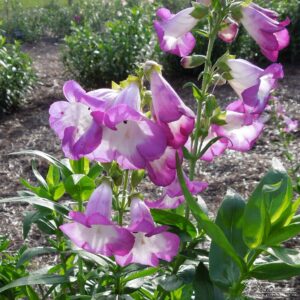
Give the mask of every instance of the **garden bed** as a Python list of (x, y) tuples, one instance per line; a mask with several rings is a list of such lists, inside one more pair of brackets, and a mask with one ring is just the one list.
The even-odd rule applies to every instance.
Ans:
[[(0, 172), (1, 184), (0, 197), (15, 196), (17, 191), (23, 189), (18, 178), (32, 178), (30, 163), (30, 157), (7, 156), (12, 152), (27, 149), (34, 149), (43, 151), (58, 157), (63, 157), (59, 141), (49, 127), (48, 122), (48, 111), (50, 104), (63, 98), (62, 91), (63, 82), (70, 78), (64, 71), (60, 58), (59, 49), (64, 45), (42, 42), (35, 45), (24, 45), (24, 50), (30, 54), (33, 60), (34, 66), (37, 71), (39, 83), (25, 105), (11, 115), (0, 116)], [(243, 195), (247, 196), (265, 172), (269, 169), (270, 161), (273, 157), (281, 158), (286, 163), (282, 155), (283, 149), (279, 141), (278, 136), (272, 124), (267, 123), (266, 129), (252, 151), (245, 153), (227, 151), (226, 154), (209, 164), (205, 163), (198, 164), (197, 173), (197, 178), (209, 182), (209, 187), (202, 195), (213, 215), (225, 195), (228, 187), (232, 188)], [(259, 287), (256, 281), (251, 281), (247, 290), (249, 295), (257, 299), (299, 299), (300, 291), (300, 283), (297, 278), (290, 281), (275, 284), (260, 282)], [(0, 235), (8, 235), (13, 242), (10, 249), (14, 250), (19, 248), (23, 243), (22, 234), (22, 214), (27, 205), (5, 204), (0, 206)], [(277, 95), (287, 110), (293, 118), (300, 119), (300, 70), (292, 66), (286, 66), (286, 78), (281, 82)], [(183, 84), (188, 81), (188, 77), (173, 80), (173, 85), (187, 103), (192, 104), (192, 95), (188, 89), (182, 89)], [(226, 103), (234, 99), (234, 94), (229, 87), (221, 87), (217, 93), (218, 99)], [(32, 246), (40, 246), (46, 242), (38, 231), (33, 230), (29, 237), (28, 244)], [(300, 132), (298, 132), (295, 139), (291, 144), (290, 150), (299, 161), (299, 150)], [(153, 199), (158, 198), (153, 192), (151, 183), (143, 185), (147, 196)], [(299, 239), (295, 239), (290, 244), (293, 248), (300, 247)]]

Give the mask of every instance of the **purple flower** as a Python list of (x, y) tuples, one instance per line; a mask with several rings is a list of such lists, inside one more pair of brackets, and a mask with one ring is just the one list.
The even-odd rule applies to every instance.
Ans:
[(62, 148), (66, 157), (73, 159), (77, 159), (95, 150), (101, 141), (102, 135), (102, 128), (98, 126), (91, 116), (91, 111), (101, 108), (105, 102), (85, 92), (77, 82), (73, 81), (69, 81), (65, 83), (63, 90), (65, 96), (68, 101), (59, 101), (52, 104), (49, 111), (50, 116), (49, 121), (50, 125), (62, 142)]
[(126, 255), (131, 250), (134, 243), (134, 237), (128, 230), (115, 225), (111, 221), (112, 193), (111, 187), (108, 183), (104, 182), (94, 191), (89, 200), (85, 213), (71, 211), (69, 215), (74, 222), (61, 225), (60, 228), (72, 241), (77, 246), (89, 252), (108, 256), (117, 255)]
[(299, 126), (298, 120), (294, 120), (284, 115), (283, 118), (283, 120), (286, 126), (285, 125), (284, 131), (289, 133), (292, 132), (296, 132), (298, 130), (298, 126)]
[(182, 147), (186, 142), (190, 134), (194, 130), (195, 116), (192, 110), (186, 106), (178, 95), (168, 82), (163, 77), (159, 71), (152, 69), (150, 76), (150, 83), (152, 95), (152, 114), (154, 119), (163, 129), (167, 137), (168, 145), (176, 149)]
[(159, 19), (154, 21), (154, 26), (157, 33), (158, 38), (161, 49), (165, 52), (171, 53), (177, 55), (181, 57), (189, 55), (195, 47), (196, 41), (194, 36), (189, 32), (194, 28), (198, 22), (197, 18), (192, 17), (191, 14), (195, 8), (191, 7), (183, 10), (174, 15), (166, 8), (162, 8), (158, 9), (156, 14)]
[(260, 47), (261, 51), (269, 60), (273, 62), (277, 61), (278, 57), (279, 51), (287, 47), (289, 43), (290, 39), (288, 31), (285, 27), (289, 25), (290, 21), (289, 18), (282, 22), (278, 22), (278, 14), (272, 10), (264, 9), (256, 4), (252, 3), (250, 5), (241, 7), (241, 17), (239, 21), (241, 22), (250, 35), (256, 42)]
[(218, 37), (227, 43), (232, 43), (235, 39), (238, 33), (239, 29), (239, 27), (237, 23), (233, 20), (229, 18), (227, 18), (223, 23), (221, 29), (218, 33)]
[[(200, 158), (201, 160), (209, 162), (213, 161), (214, 158), (223, 154), (227, 148), (228, 144), (228, 139), (224, 138), (220, 138), (220, 139), (216, 141), (213, 145), (210, 146)], [(207, 136), (204, 140), (202, 146), (203, 150), (210, 141), (218, 136), (215, 131), (215, 125), (212, 125), (209, 130), (209, 132)]]
[(252, 64), (245, 60), (241, 59), (228, 59), (227, 64), (230, 69), (230, 78), (228, 81), (231, 86), (235, 91), (239, 97), (241, 97), (251, 113), (259, 114), (262, 113), (268, 103), (272, 91), (277, 85), (277, 80), (283, 78), (283, 69), (281, 64), (273, 64), (264, 70)]
[(166, 186), (170, 184), (174, 181), (176, 174), (176, 152), (178, 152), (180, 157), (182, 158), (182, 152), (179, 148), (178, 150), (168, 146), (165, 151), (163, 155), (159, 158), (155, 160), (151, 161), (148, 162), (146, 167), (150, 179), (155, 185), (160, 186)]
[(226, 125), (221, 126), (217, 125), (213, 125), (215, 131), (217, 135), (223, 138), (228, 138), (228, 143), (227, 148), (238, 151), (245, 152), (250, 150), (261, 133), (263, 129), (264, 125), (262, 121), (258, 117), (258, 115), (249, 114), (242, 101), (235, 101), (227, 106), (226, 111)]
[(127, 255), (123, 256), (116, 255), (115, 258), (117, 263), (122, 266), (125, 266), (131, 263), (137, 263), (152, 266), (157, 266), (160, 259), (170, 262), (177, 254), (179, 249), (180, 240), (178, 236), (172, 233), (168, 232), (166, 226), (155, 227), (155, 225), (149, 209), (140, 199), (132, 199), (130, 210), (131, 216), (131, 222), (128, 228), (134, 235), (135, 239), (133, 247)]
[(158, 159), (165, 152), (166, 146), (166, 137), (160, 126), (147, 118), (140, 112), (140, 99), (139, 88), (136, 83), (132, 83), (120, 92), (118, 96), (114, 99), (109, 108), (103, 111), (95, 111), (91, 113), (94, 119), (99, 126), (103, 128), (102, 140), (100, 145), (91, 153), (86, 157), (102, 162), (110, 162), (114, 160), (118, 162), (121, 167), (125, 169), (145, 169), (147, 162)]
[[(161, 209), (174, 209), (184, 202), (184, 198), (180, 184), (178, 180), (177, 175), (175, 179), (169, 186), (168, 186), (164, 188), (162, 196), (159, 199), (155, 201), (145, 201), (148, 207), (152, 208)], [(204, 182), (196, 181), (190, 181), (185, 174), (185, 180), (187, 184), (188, 188), (191, 193), (191, 194), (195, 195), (203, 191), (207, 188), (208, 184)]]

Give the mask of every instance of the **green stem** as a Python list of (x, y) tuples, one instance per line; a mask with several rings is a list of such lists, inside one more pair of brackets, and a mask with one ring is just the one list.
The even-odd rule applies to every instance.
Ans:
[(126, 199), (127, 189), (129, 177), (129, 170), (126, 170), (125, 173), (124, 183), (123, 186), (122, 199), (121, 206), (119, 212), (119, 225), (122, 226), (123, 224), (123, 216), (126, 204)]

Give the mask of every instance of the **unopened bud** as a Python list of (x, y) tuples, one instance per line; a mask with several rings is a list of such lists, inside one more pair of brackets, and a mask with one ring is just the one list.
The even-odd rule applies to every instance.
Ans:
[(206, 56), (202, 55), (193, 55), (191, 56), (187, 56), (182, 58), (181, 60), (181, 64), (184, 68), (189, 69), (195, 68), (200, 66), (205, 63), (206, 59)]

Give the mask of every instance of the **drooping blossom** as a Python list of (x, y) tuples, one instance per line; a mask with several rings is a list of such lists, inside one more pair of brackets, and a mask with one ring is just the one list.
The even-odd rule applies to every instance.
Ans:
[(182, 147), (186, 142), (190, 134), (194, 130), (195, 116), (193, 111), (185, 105), (179, 96), (171, 86), (164, 78), (157, 68), (157, 65), (152, 69), (154, 62), (146, 62), (145, 68), (150, 68), (150, 84), (152, 95), (152, 115), (154, 119), (163, 129), (166, 135), (168, 145), (176, 149)]
[(61, 225), (60, 228), (71, 240), (77, 246), (91, 253), (100, 254), (107, 256), (118, 255), (126, 255), (131, 250), (134, 243), (134, 237), (127, 229), (119, 227), (111, 221), (112, 191), (110, 186), (108, 183), (104, 182), (94, 191), (89, 200), (86, 208), (85, 213), (72, 211), (69, 215), (73, 222)]
[(218, 37), (222, 40), (227, 43), (232, 43), (235, 39), (238, 33), (239, 29), (238, 23), (233, 20), (229, 18), (227, 18), (223, 23), (221, 29), (218, 33)]
[[(168, 186), (163, 189), (163, 193), (162, 195), (158, 200), (152, 201), (149, 200), (145, 201), (148, 207), (152, 208), (163, 209), (174, 209), (184, 202), (184, 198), (180, 184), (178, 180), (177, 175), (175, 179), (169, 186)], [(186, 175), (184, 173), (185, 181), (189, 190), (192, 195), (196, 195), (200, 193), (206, 189), (208, 185), (207, 183), (199, 181), (190, 181)]]
[(157, 10), (156, 14), (159, 19), (154, 21), (154, 27), (156, 31), (161, 49), (165, 52), (177, 55), (181, 57), (189, 55), (193, 50), (195, 46), (196, 42), (195, 38), (190, 31), (195, 27), (198, 22), (198, 20), (191, 15), (194, 9), (195, 8), (191, 7), (183, 10), (174, 15), (169, 10), (165, 8), (161, 8)]
[(180, 239), (176, 234), (167, 232), (167, 226), (162, 226), (156, 227), (155, 225), (149, 209), (140, 199), (133, 199), (131, 203), (130, 211), (131, 221), (129, 228), (127, 229), (131, 231), (135, 238), (134, 244), (130, 252), (123, 256), (116, 255), (115, 258), (117, 263), (122, 266), (125, 266), (132, 263), (137, 263), (152, 266), (157, 266), (160, 259), (170, 262), (177, 254), (179, 249)]
[(226, 120), (225, 120), (227, 124), (222, 126), (214, 125), (214, 130), (218, 136), (228, 139), (228, 143), (227, 148), (230, 149), (243, 152), (248, 151), (252, 148), (257, 139), (263, 130), (264, 124), (257, 114), (250, 114), (242, 101), (235, 101), (227, 106), (226, 111)]
[(155, 185), (160, 186), (167, 186), (171, 184), (174, 180), (176, 175), (176, 153), (178, 152), (180, 157), (182, 158), (182, 153), (181, 149), (175, 149), (169, 146), (168, 146), (165, 151), (163, 155), (159, 158), (155, 160), (147, 162), (146, 169), (148, 171), (148, 175), (150, 179)]
[(63, 90), (65, 96), (68, 101), (59, 101), (52, 104), (49, 111), (50, 116), (49, 121), (51, 127), (57, 135), (62, 140), (62, 149), (66, 157), (73, 159), (77, 159), (95, 150), (100, 143), (102, 138), (102, 130), (93, 119), (91, 115), (91, 111), (99, 109), (103, 106), (105, 102), (98, 98), (88, 94), (85, 90), (83, 90), (79, 84), (74, 81), (69, 81), (65, 83)]
[(258, 114), (262, 113), (268, 103), (272, 91), (277, 87), (277, 80), (283, 78), (283, 69), (281, 64), (273, 64), (268, 67), (264, 70), (252, 64), (245, 60), (241, 59), (228, 59), (226, 63), (230, 69), (230, 78), (228, 81), (231, 86), (237, 94), (244, 102), (247, 106), (249, 112), (253, 113)]
[(164, 133), (160, 126), (143, 115), (140, 110), (140, 97), (139, 88), (137, 84), (133, 82), (127, 87), (120, 92), (108, 109), (101, 111), (101, 110), (92, 112), (91, 114), (96, 123), (103, 128), (102, 140), (98, 147), (86, 157), (101, 162), (110, 162), (114, 160), (124, 169), (145, 169), (147, 162), (158, 159), (165, 152), (166, 146), (166, 138)]
[(280, 23), (278, 20), (278, 14), (271, 10), (263, 8), (251, 2), (248, 6), (241, 6), (241, 10), (240, 12), (241, 16), (238, 21), (240, 21), (248, 32), (249, 34), (256, 42), (260, 47), (261, 51), (270, 61), (275, 62), (278, 60), (279, 51), (287, 47), (290, 41), (288, 30), (285, 27), (289, 25), (290, 21), (288, 18)]

